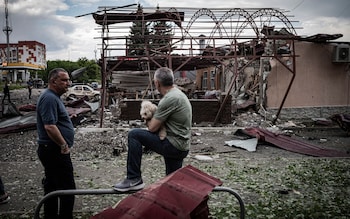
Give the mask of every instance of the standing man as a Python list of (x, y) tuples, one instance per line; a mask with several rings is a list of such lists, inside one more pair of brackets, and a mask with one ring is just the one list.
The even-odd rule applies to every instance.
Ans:
[(33, 79), (32, 81), (31, 77), (27, 83), (28, 91), (29, 95), (29, 99), (31, 99), (32, 92), (33, 86)]
[(8, 82), (9, 81), (5, 80), (5, 84), (3, 90), (4, 96), (2, 100), (2, 103), (4, 103), (4, 102), (7, 96), (8, 99), (9, 104), (11, 102), (10, 99), (10, 91), (9, 87)]
[[(40, 96), (37, 102), (37, 120), (38, 142), (39, 146), (37, 152), (39, 158), (44, 168), (45, 176), (43, 180), (44, 191), (45, 195), (55, 190), (76, 189), (73, 173), (73, 167), (70, 155), (70, 150), (74, 142), (74, 130), (73, 125), (62, 101), (59, 97), (66, 92), (70, 84), (70, 80), (68, 72), (61, 68), (57, 68), (50, 71), (48, 78), (48, 88)], [(73, 219), (74, 196), (63, 196), (59, 198), (60, 202), (58, 212), (58, 200), (56, 197), (48, 200), (44, 203), (44, 217), (47, 219)]]
[[(146, 122), (148, 130), (138, 128), (130, 130), (128, 136), (127, 176), (123, 181), (115, 185), (114, 189), (122, 192), (143, 189), (145, 185), (143, 182), (141, 174), (142, 145), (153, 151), (163, 156), (164, 158), (167, 175), (182, 167), (183, 159), (189, 154), (192, 122), (192, 107), (186, 95), (174, 85), (174, 78), (173, 71), (165, 66), (156, 70), (154, 77), (155, 86), (162, 96), (163, 96), (158, 105), (158, 107), (152, 119)], [(160, 139), (157, 133), (162, 124), (166, 125), (167, 137), (163, 140)]]

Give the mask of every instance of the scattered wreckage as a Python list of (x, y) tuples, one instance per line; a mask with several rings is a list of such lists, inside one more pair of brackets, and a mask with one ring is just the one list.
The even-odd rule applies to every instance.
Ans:
[[(296, 140), (282, 133), (271, 132), (268, 128), (264, 129), (257, 125), (252, 128), (247, 128), (239, 131), (251, 137), (244, 139), (237, 139), (225, 142), (225, 145), (243, 148), (249, 151), (255, 151), (258, 144), (263, 143), (272, 144), (283, 149), (297, 153), (313, 156), (328, 157), (349, 157), (349, 153), (344, 153), (332, 150), (326, 150), (310, 144)], [(33, 129), (36, 129), (36, 106), (32, 104), (22, 105), (18, 107), (14, 103), (10, 103), (2, 106), (3, 119), (0, 123), (0, 134), (15, 132), (20, 132)], [(100, 101), (91, 102), (87, 97), (75, 99), (69, 101), (65, 101), (65, 105), (75, 127), (87, 121), (91, 116), (97, 112), (100, 107)], [(350, 115), (346, 114), (335, 114), (326, 121), (337, 123), (349, 136), (350, 132)], [(113, 106), (117, 103), (111, 105), (111, 114), (113, 114)], [(139, 105), (135, 106), (137, 111), (139, 112)], [(215, 96), (215, 93), (209, 95)], [(206, 159), (202, 157), (198, 159)], [(252, 127), (251, 125), (245, 127)]]
[[(17, 107), (14, 103), (10, 102), (10, 103), (2, 105), (2, 119), (0, 123), (0, 134), (10, 133), (15, 132), (21, 132), (27, 130), (36, 129), (36, 105), (32, 104), (28, 104)], [(65, 105), (68, 112), (75, 127), (83, 123), (86, 119), (87, 113), (94, 113), (98, 110), (100, 106), (100, 102), (98, 101), (93, 102), (87, 101), (89, 99), (86, 97), (82, 97), (84, 98), (70, 100), (65, 102)]]
[(242, 148), (252, 152), (256, 151), (257, 143), (268, 143), (285, 150), (301, 154), (317, 157), (350, 157), (350, 154), (343, 152), (331, 149), (327, 149), (305, 142), (295, 139), (282, 133), (277, 133), (267, 130), (269, 129), (255, 128), (247, 128), (243, 129), (239, 129), (237, 132), (237, 135), (245, 135), (246, 137), (245, 139), (239, 140), (226, 141), (225, 144), (230, 146), (234, 146)]

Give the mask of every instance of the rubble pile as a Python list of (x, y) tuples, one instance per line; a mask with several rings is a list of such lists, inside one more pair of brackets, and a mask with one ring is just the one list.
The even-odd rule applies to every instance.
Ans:
[(83, 161), (92, 160), (98, 158), (106, 160), (116, 159), (114, 158), (119, 155), (126, 150), (127, 144), (126, 135), (127, 137), (127, 129), (123, 130), (119, 129), (119, 130), (111, 128), (104, 128), (100, 129), (86, 127), (88, 128), (80, 128), (76, 129), (74, 155), (78, 161)]
[(234, 117), (234, 119), (233, 123), (235, 126), (244, 127), (263, 127), (265, 128), (273, 126), (272, 122), (265, 118), (259, 114), (254, 112), (249, 111), (240, 114)]

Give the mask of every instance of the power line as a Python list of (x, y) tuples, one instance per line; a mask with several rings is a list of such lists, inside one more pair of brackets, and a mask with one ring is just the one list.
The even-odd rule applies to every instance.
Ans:
[(305, 0), (303, 0), (300, 2), (292, 9), (290, 10), (292, 11), (299, 7), (300, 5), (304, 3)]

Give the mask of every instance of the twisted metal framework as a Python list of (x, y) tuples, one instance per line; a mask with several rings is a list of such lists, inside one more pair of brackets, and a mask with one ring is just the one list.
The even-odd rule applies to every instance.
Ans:
[[(238, 8), (228, 9), (218, 8), (212, 9), (204, 8), (200, 9), (192, 8), (142, 8), (142, 14), (138, 7), (121, 8), (111, 7), (99, 7), (99, 11), (92, 14), (100, 32), (102, 41), (101, 48), (102, 82), (103, 90), (105, 90), (105, 80), (113, 71), (134, 70), (140, 70), (140, 62), (148, 62), (149, 70), (154, 70), (159, 67), (168, 66), (175, 71), (200, 69), (215, 66), (221, 66), (223, 72), (233, 72), (233, 79), (228, 90), (231, 90), (238, 75), (247, 66), (259, 58), (274, 58), (283, 64), (294, 75), (285, 94), (286, 98), (295, 75), (295, 61), (294, 40), (298, 38), (294, 27), (286, 14), (287, 12), (279, 9), (269, 8)], [(162, 38), (162, 36), (146, 35), (138, 36), (146, 42), (138, 48), (144, 51), (143, 55), (131, 55), (127, 53), (130, 42), (130, 25), (135, 21), (142, 22), (142, 28), (146, 27), (146, 23), (164, 21), (172, 25), (172, 35), (167, 45), (156, 46), (149, 43), (155, 38)], [(292, 65), (286, 65), (277, 52), (280, 41), (287, 42), (291, 51), (287, 55), (293, 59)], [(264, 48), (267, 42), (272, 43), (270, 52), (258, 51), (258, 45)], [(238, 67), (237, 60), (242, 56), (249, 62), (244, 66)], [(243, 52), (242, 49), (249, 49), (249, 53)], [(235, 64), (227, 60), (235, 60)], [(103, 101), (106, 96), (103, 92)], [(277, 32), (283, 30), (282, 34)], [(282, 108), (285, 97), (280, 108)]]
[[(109, 59), (114, 59), (121, 56), (126, 56), (125, 51), (128, 45), (127, 41), (130, 39), (130, 30), (131, 22), (138, 21), (146, 22), (165, 21), (171, 24), (173, 29), (173, 35), (170, 40), (168, 47), (173, 49), (169, 49), (166, 56), (185, 55), (189, 55), (193, 56), (201, 54), (200, 41), (206, 39), (205, 47), (219, 48), (254, 39), (258, 41), (269, 37), (262, 34), (262, 30), (266, 27), (274, 27), (275, 30), (285, 29), (293, 36), (297, 35), (292, 23), (284, 13), (286, 11), (270, 8), (256, 9), (252, 8), (248, 9), (237, 8), (231, 9), (212, 9), (204, 8), (200, 9), (190, 8), (165, 8), (161, 10), (154, 8), (143, 8), (143, 14), (139, 14), (135, 17), (137, 9), (136, 7), (117, 9), (110, 7), (100, 7), (99, 13), (93, 14), (96, 23), (100, 25), (97, 29), (101, 32), (101, 36), (102, 42), (101, 49)], [(152, 38), (152, 36), (147, 35), (143, 35), (144, 38)], [(161, 17), (161, 13), (168, 13)]]

